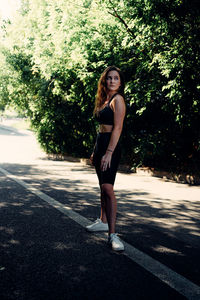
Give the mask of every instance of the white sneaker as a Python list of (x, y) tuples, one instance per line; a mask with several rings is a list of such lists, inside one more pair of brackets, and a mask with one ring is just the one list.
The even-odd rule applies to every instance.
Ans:
[(93, 224), (86, 226), (86, 229), (91, 232), (107, 231), (108, 231), (108, 224), (106, 223), (104, 223), (100, 220), (102, 219), (97, 219)]
[(112, 235), (111, 233), (108, 240), (109, 244), (113, 245), (112, 246), (112, 249), (116, 251), (122, 251), (124, 250), (124, 246), (120, 239), (116, 233), (112, 233)]

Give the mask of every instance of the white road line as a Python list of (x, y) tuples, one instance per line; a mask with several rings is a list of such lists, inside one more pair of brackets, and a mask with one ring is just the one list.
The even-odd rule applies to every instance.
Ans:
[[(137, 249), (131, 245), (123, 241), (125, 246), (125, 250), (123, 253), (133, 261), (151, 273), (156, 277), (169, 286), (190, 300), (200, 300), (200, 287), (184, 277), (152, 258), (148, 255)], [(92, 223), (88, 219), (75, 212), (68, 206), (64, 205), (37, 189), (33, 187), (9, 172), (2, 168), (0, 170), (4, 175), (13, 180), (52, 206), (58, 210), (72, 219), (83, 227)], [(101, 234), (102, 237), (106, 237), (106, 234)]]

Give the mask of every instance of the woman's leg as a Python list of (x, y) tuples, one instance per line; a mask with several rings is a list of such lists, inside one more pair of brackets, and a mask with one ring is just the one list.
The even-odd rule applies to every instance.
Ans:
[(106, 208), (106, 199), (102, 190), (102, 187), (100, 187), (101, 189), (101, 214), (100, 219), (101, 219), (103, 223), (107, 223)]
[[(116, 214), (117, 212), (117, 203), (116, 198), (114, 194), (113, 185), (108, 183), (106, 183), (101, 185), (101, 192), (103, 196), (102, 198), (103, 198), (104, 207), (102, 213), (106, 212), (105, 213), (106, 215), (109, 228), (109, 234), (114, 233), (115, 233)], [(103, 219), (102, 220), (103, 222)]]

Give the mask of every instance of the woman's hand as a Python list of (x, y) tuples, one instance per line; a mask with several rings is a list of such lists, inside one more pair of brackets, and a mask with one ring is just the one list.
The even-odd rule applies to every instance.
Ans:
[(93, 166), (94, 164), (94, 159), (93, 161), (94, 153), (95, 152), (93, 152), (90, 157), (90, 161)]
[(106, 171), (108, 167), (109, 168), (110, 168), (112, 155), (112, 152), (109, 151), (108, 153), (108, 150), (102, 158), (101, 161), (101, 169), (102, 171)]

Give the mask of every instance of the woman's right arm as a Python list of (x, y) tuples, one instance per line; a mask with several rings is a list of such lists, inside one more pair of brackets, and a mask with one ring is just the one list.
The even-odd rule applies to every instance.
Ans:
[(93, 160), (94, 153), (96, 145), (96, 143), (95, 143), (92, 154), (91, 153), (90, 160), (92, 165), (94, 165)]

